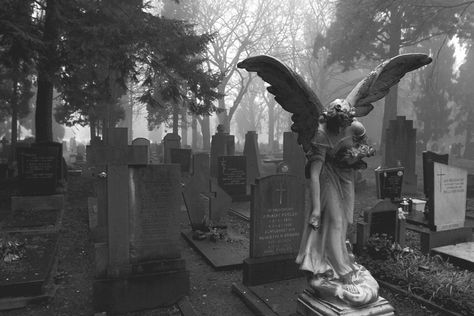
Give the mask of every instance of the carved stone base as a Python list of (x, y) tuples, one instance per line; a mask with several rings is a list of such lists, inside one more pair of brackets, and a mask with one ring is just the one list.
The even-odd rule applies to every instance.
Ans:
[(314, 296), (310, 291), (306, 290), (303, 294), (299, 295), (297, 303), (297, 315), (308, 316), (377, 316), (389, 316), (394, 315), (394, 309), (387, 300), (381, 297), (380, 296), (376, 302), (358, 307), (352, 307), (346, 304), (339, 299), (335, 297), (322, 299)]

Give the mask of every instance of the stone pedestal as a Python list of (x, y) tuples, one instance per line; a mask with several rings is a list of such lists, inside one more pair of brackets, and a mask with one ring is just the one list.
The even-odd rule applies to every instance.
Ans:
[(323, 298), (318, 298), (312, 295), (310, 291), (306, 290), (303, 294), (299, 295), (297, 302), (297, 315), (306, 316), (337, 316), (341, 315), (348, 316), (364, 316), (368, 315), (373, 316), (387, 316), (394, 315), (394, 308), (390, 305), (388, 301), (381, 297), (379, 297), (377, 301), (373, 303), (358, 307), (351, 307), (341, 301), (336, 297), (321, 299)]

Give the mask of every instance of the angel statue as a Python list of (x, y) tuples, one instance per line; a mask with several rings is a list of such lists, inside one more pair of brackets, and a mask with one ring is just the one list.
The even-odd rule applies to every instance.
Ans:
[(430, 63), (432, 59), (424, 54), (403, 54), (383, 62), (358, 83), (345, 99), (337, 99), (324, 107), (316, 95), (299, 75), (275, 58), (263, 55), (248, 58), (238, 64), (238, 67), (257, 74), (270, 85), (267, 90), (275, 96), (275, 100), (287, 111), (292, 113), (292, 131), (298, 133), (298, 142), (302, 147), (307, 158), (306, 171), (306, 178), (310, 179), (311, 201), (310, 211), (306, 216), (306, 222), (296, 263), (307, 273), (309, 285), (318, 295), (330, 295), (337, 296), (349, 305), (359, 306), (373, 302), (378, 299), (378, 284), (365, 268), (354, 261), (354, 257), (346, 247), (346, 235), (348, 224), (352, 224), (355, 194), (354, 189), (354, 170), (367, 168), (366, 163), (361, 159), (374, 155), (374, 149), (367, 145), (366, 128), (355, 118), (366, 116), (373, 108), (372, 103), (386, 96), (392, 86), (398, 83), (405, 74)]

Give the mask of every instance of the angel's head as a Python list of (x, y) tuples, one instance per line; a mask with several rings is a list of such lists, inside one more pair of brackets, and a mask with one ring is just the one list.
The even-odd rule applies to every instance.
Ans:
[(343, 129), (351, 125), (354, 119), (354, 113), (351, 107), (346, 100), (340, 99), (336, 99), (329, 104), (326, 108), (322, 115), (322, 121), (326, 123), (326, 126), (329, 131), (333, 133), (339, 133)]

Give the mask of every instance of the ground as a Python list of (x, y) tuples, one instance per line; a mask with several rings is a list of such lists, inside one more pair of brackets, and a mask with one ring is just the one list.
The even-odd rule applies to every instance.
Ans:
[[(28, 306), (27, 308), (0, 313), (9, 316), (32, 315), (38, 316), (49, 315), (92, 315), (93, 248), (88, 228), (87, 197), (91, 195), (91, 179), (72, 175), (69, 179), (67, 199), (67, 207), (65, 211), (59, 251), (59, 259), (55, 281), (57, 285), (57, 291), (53, 300), (44, 304)], [(253, 315), (250, 311), (238, 297), (231, 293), (231, 283), (241, 281), (242, 275), (240, 270), (216, 272), (180, 237), (183, 257), (186, 261), (186, 267), (190, 272), (191, 286), (189, 300), (198, 315), (216, 316), (221, 315), (238, 316)], [(422, 306), (417, 302), (382, 288), (380, 293), (397, 309), (397, 315), (441, 315)], [(363, 209), (371, 207), (375, 201), (375, 193), (373, 169), (377, 166), (378, 161), (374, 159), (369, 162), (369, 169), (364, 172), (364, 176), (367, 180), (367, 187), (357, 192), (356, 213), (360, 213)], [(245, 236), (248, 236), (248, 224), (232, 215), (227, 215), (227, 221)], [(177, 309), (173, 308), (132, 313), (128, 315), (177, 315)], [(187, 216), (184, 209), (180, 213), (181, 226), (185, 228), (189, 225)], [(423, 173), (418, 170), (419, 181)]]

